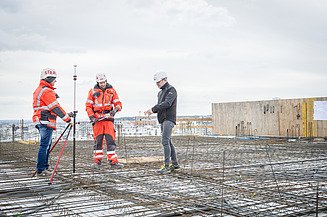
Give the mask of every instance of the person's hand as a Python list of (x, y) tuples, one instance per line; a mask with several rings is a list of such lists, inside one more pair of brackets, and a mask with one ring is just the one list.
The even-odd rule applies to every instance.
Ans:
[(107, 114), (106, 114), (101, 118), (99, 119), (108, 119), (112, 118), (111, 114), (109, 113)]
[(153, 115), (153, 113), (152, 109), (150, 109), (144, 112), (144, 114), (148, 116), (150, 116), (152, 113)]
[(89, 117), (91, 123), (95, 123), (96, 121), (96, 119), (93, 115)]
[(73, 112), (69, 112), (68, 115), (69, 117), (73, 117), (74, 115), (74, 113)]
[(115, 108), (111, 110), (109, 114), (110, 114), (111, 117), (114, 117), (118, 110), (119, 109)]

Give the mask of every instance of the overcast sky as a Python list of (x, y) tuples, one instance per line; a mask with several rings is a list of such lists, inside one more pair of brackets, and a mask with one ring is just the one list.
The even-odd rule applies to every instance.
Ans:
[(73, 65), (77, 64), (77, 107), (79, 119), (86, 119), (85, 104), (87, 93), (95, 83), (95, 74), (101, 72), (107, 75), (109, 83), (114, 86), (123, 104), (123, 110), (117, 117), (138, 115), (156, 104), (158, 88), (153, 81), (153, 74), (158, 71), (165, 71), (168, 75), (168, 80), (178, 90), (178, 115), (204, 115), (211, 114), (211, 103), (256, 100), (268, 100), (276, 97), (283, 98), (295, 98), (327, 96), (327, 1), (322, 0), (150, 0), (52, 0), (0, 0), (0, 119), (32, 119), (32, 93), (39, 83), (41, 69), (48, 67), (55, 68), (59, 73), (56, 85), (60, 103), (66, 111), (73, 111)]

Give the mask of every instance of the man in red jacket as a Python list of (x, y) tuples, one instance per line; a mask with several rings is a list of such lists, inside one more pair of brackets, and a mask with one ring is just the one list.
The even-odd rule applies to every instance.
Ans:
[(105, 74), (100, 73), (96, 75), (96, 85), (89, 91), (86, 103), (86, 111), (91, 122), (93, 127), (94, 138), (96, 142), (94, 149), (94, 162), (100, 166), (104, 155), (103, 148), (102, 146), (104, 137), (106, 142), (107, 148), (107, 159), (112, 168), (122, 168), (124, 165), (118, 162), (118, 158), (115, 152), (116, 146), (115, 140), (116, 138), (114, 126), (114, 115), (122, 109), (122, 104), (115, 89), (108, 83)]
[(32, 119), (40, 133), (40, 144), (38, 154), (36, 169), (36, 174), (40, 175), (43, 171), (48, 169), (49, 165), (48, 163), (49, 153), (51, 147), (53, 130), (56, 130), (56, 121), (57, 115), (66, 122), (69, 123), (71, 120), (72, 113), (66, 113), (64, 109), (60, 105), (56, 99), (60, 97), (55, 93), (55, 90), (54, 86), (56, 81), (57, 73), (54, 69), (47, 68), (41, 71), (41, 79), (39, 85), (36, 89), (33, 94), (33, 107), (34, 111)]

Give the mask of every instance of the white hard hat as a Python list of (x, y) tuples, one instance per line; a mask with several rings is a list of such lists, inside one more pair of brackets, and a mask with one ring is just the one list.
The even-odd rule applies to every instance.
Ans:
[(50, 68), (46, 68), (42, 70), (40, 78), (42, 79), (46, 79), (48, 77), (52, 77), (56, 78), (57, 76), (57, 71), (56, 73), (55, 69)]
[(106, 74), (101, 73), (98, 73), (96, 76), (96, 82), (102, 82), (107, 80), (107, 79), (105, 75)]
[(159, 72), (155, 74), (154, 77), (154, 81), (157, 82), (161, 81), (162, 79), (167, 78), (167, 74), (164, 72)]

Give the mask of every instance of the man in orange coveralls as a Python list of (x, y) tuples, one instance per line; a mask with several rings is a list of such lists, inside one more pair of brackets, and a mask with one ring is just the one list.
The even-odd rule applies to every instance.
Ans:
[(104, 137), (106, 142), (107, 148), (107, 159), (112, 168), (123, 168), (124, 165), (118, 162), (118, 158), (115, 152), (116, 147), (115, 138), (116, 138), (114, 126), (114, 115), (122, 109), (122, 104), (119, 99), (118, 95), (114, 88), (108, 83), (105, 74), (100, 73), (96, 75), (96, 80), (97, 84), (89, 91), (86, 103), (86, 111), (91, 122), (93, 126), (94, 140), (95, 138), (96, 144), (94, 147), (94, 162), (100, 166), (104, 155), (103, 149), (102, 147)]

